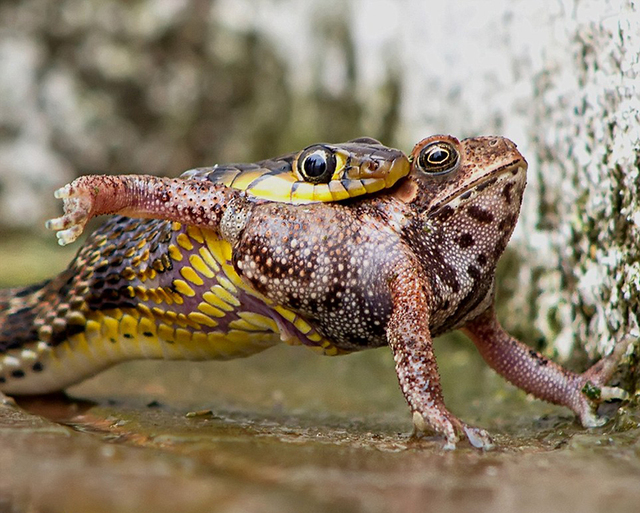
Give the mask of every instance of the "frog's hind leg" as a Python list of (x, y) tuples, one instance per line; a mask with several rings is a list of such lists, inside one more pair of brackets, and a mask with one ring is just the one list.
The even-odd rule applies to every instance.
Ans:
[(626, 398), (627, 393), (618, 388), (603, 386), (609, 381), (628, 346), (628, 341), (624, 340), (616, 345), (612, 354), (602, 359), (584, 373), (577, 374), (555, 363), (523, 343), (510, 336), (500, 325), (492, 307), (465, 326), (464, 330), (476, 345), (480, 353), (490, 366), (511, 383), (540, 399), (567, 407), (574, 411), (585, 427), (595, 427), (606, 422), (596, 416), (595, 411), (598, 403), (604, 400), (615, 398), (621, 399)]

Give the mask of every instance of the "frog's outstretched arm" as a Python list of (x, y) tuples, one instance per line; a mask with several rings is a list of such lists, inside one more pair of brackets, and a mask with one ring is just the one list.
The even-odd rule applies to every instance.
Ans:
[(612, 376), (627, 348), (630, 341), (625, 339), (617, 343), (612, 353), (598, 362), (582, 374), (577, 374), (562, 367), (508, 334), (498, 322), (493, 307), (466, 325), (464, 330), (470, 337), (487, 363), (497, 372), (513, 384), (538, 398), (567, 407), (574, 411), (584, 427), (595, 427), (604, 423), (604, 419), (598, 418), (594, 412), (598, 402), (609, 399), (625, 399), (627, 394), (624, 390), (614, 387), (604, 387)]
[(55, 197), (64, 201), (64, 215), (46, 222), (47, 228), (58, 231), (57, 235), (60, 245), (66, 245), (77, 239), (90, 219), (103, 214), (119, 214), (131, 217), (163, 219), (210, 229), (220, 233), (220, 224), (227, 209), (247, 204), (246, 193), (207, 181), (174, 179), (144, 175), (121, 175), (117, 176), (95, 175), (87, 175), (79, 178), (55, 192)]

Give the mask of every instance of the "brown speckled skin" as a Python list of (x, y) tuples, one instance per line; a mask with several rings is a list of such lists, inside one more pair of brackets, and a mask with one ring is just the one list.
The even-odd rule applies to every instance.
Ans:
[[(299, 314), (338, 347), (350, 351), (388, 344), (393, 352), (400, 385), (412, 411), (415, 427), (445, 436), (447, 448), (453, 448), (460, 438), (467, 438), (475, 447), (491, 447), (486, 431), (466, 425), (445, 408), (436, 361), (432, 349), (432, 337), (457, 328), (464, 328), (490, 366), (516, 385), (538, 397), (570, 407), (587, 427), (597, 423), (594, 406), (581, 391), (587, 382), (601, 388), (610, 377), (622, 349), (581, 375), (565, 370), (506, 334), (492, 312), (495, 266), (510, 237), (517, 220), (526, 178), (526, 162), (513, 143), (501, 137), (483, 137), (461, 141), (449, 136), (434, 136), (419, 143), (414, 149), (412, 174), (393, 190), (356, 201), (303, 205), (252, 202), (236, 191), (205, 184), (181, 184), (148, 177), (83, 177), (71, 185), (71, 198), (86, 196), (88, 191), (99, 191), (99, 199), (90, 200), (79, 216), (70, 200), (65, 200), (67, 220), (57, 226), (69, 227), (97, 214), (115, 212), (167, 219), (216, 230), (233, 244), (233, 263), (239, 275), (265, 296)], [(434, 175), (421, 165), (422, 151), (442, 142), (459, 154), (459, 164), (448, 172)], [(135, 194), (113, 193), (114, 188), (133, 183)]]

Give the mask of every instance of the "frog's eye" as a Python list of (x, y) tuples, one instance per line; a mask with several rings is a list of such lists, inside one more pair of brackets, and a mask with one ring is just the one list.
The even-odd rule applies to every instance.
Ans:
[(441, 141), (436, 141), (422, 148), (418, 156), (417, 163), (419, 168), (424, 172), (430, 175), (442, 175), (451, 172), (457, 168), (459, 161), (459, 153), (453, 145), (447, 142)]
[(336, 168), (336, 157), (327, 147), (315, 145), (306, 149), (300, 154), (297, 163), (298, 171), (304, 180), (313, 183), (326, 183), (330, 182)]

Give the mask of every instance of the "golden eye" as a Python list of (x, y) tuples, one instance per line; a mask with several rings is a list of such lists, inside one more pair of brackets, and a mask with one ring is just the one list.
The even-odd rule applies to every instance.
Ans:
[(459, 158), (459, 154), (455, 147), (448, 142), (436, 141), (424, 147), (420, 152), (418, 156), (418, 167), (424, 172), (430, 175), (442, 175), (451, 172), (458, 168)]
[(305, 149), (300, 155), (297, 162), (298, 171), (305, 181), (313, 183), (326, 183), (330, 182), (336, 167), (336, 156), (327, 148), (320, 145), (316, 145)]

